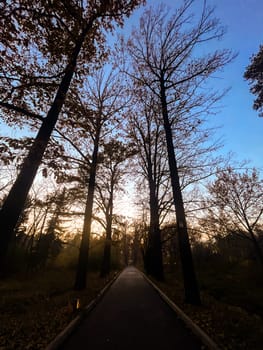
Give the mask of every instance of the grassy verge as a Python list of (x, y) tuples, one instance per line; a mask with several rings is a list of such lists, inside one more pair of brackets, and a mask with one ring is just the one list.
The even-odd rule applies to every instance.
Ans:
[[(216, 298), (213, 294), (215, 288), (213, 283), (205, 283), (205, 288), (201, 289), (202, 307), (191, 306), (183, 302), (183, 289), (182, 284), (178, 278), (178, 274), (170, 273), (166, 273), (166, 277), (165, 282), (154, 281), (165, 294), (172, 300), (197, 324), (216, 342), (221, 349), (226, 350), (262, 350), (263, 328), (263, 319), (259, 314), (249, 311), (251, 309), (250, 304), (249, 293), (243, 293), (245, 296), (241, 299), (242, 290), (233, 294), (229, 284), (222, 280), (222, 284), (214, 276), (214, 280), (217, 280), (217, 284), (216, 288), (220, 290), (220, 298)], [(260, 288), (256, 294), (261, 305), (262, 292)], [(255, 306), (255, 296), (251, 302), (254, 310)], [(243, 306), (246, 300), (246, 308)], [(246, 289), (250, 289), (249, 284)], [(204, 285), (204, 279), (201, 284)]]
[[(98, 273), (90, 272), (88, 275), (88, 288), (81, 292), (74, 292), (72, 288), (75, 272), (71, 270), (51, 270), (28, 276), (21, 276), (0, 282), (0, 350), (19, 349), (27, 350), (34, 349), (44, 349), (49, 342), (72, 320), (80, 310), (96, 297), (98, 293), (105, 285), (113, 275), (106, 279), (99, 278)], [(75, 301), (79, 299), (79, 310), (75, 308)]]

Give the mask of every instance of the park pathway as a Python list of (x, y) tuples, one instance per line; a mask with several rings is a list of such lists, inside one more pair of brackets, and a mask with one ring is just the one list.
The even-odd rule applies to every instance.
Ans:
[(175, 313), (169, 308), (150, 284), (146, 281), (141, 273), (136, 269), (132, 267), (128, 267), (123, 271), (98, 304), (88, 315), (62, 346), (61, 349), (66, 350), (135, 350), (194, 350), (201, 349), (201, 343), (184, 325), (177, 317)]

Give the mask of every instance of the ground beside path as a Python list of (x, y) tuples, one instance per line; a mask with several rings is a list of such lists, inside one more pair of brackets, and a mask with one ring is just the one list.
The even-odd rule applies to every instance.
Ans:
[(139, 271), (132, 267), (127, 267), (120, 275), (110, 288), (103, 298), (62, 346), (61, 349), (66, 350), (81, 349), (98, 350), (145, 350), (167, 350), (174, 349), (194, 350), (201, 349), (201, 343), (184, 325), (177, 317), (173, 311), (169, 308), (154, 289), (143, 277)]

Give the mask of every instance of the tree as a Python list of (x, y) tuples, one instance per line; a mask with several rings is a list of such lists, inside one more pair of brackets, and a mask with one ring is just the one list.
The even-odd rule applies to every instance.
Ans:
[(130, 121), (128, 127), (128, 135), (137, 146), (138, 152), (137, 157), (139, 165), (138, 169), (147, 183), (150, 213), (150, 217), (149, 230), (146, 249), (144, 253), (144, 258), (146, 272), (159, 280), (163, 280), (162, 246), (161, 242), (160, 223), (161, 208), (164, 203), (165, 196), (167, 192), (162, 188), (167, 179), (167, 159), (165, 149), (165, 140), (163, 131), (159, 120), (160, 114), (158, 107), (154, 102), (154, 96), (146, 95), (142, 91), (134, 98), (135, 104), (134, 112), (130, 114)]
[(103, 145), (102, 162), (99, 167), (98, 180), (96, 185), (97, 191), (96, 201), (99, 209), (103, 212), (105, 219), (105, 240), (101, 271), (101, 277), (107, 276), (110, 272), (111, 264), (112, 229), (114, 214), (114, 200), (117, 190), (120, 189), (121, 180), (125, 172), (125, 162), (132, 157), (136, 153), (132, 144), (125, 144), (120, 141), (113, 139)]
[[(0, 216), (0, 270), (3, 271), (4, 259), (15, 226), (22, 210), (33, 181), (66, 98), (67, 93), (78, 64), (78, 73), (81, 74), (86, 63), (90, 61), (97, 51), (103, 46), (104, 38), (103, 30), (113, 30), (113, 20), (119, 24), (123, 24), (123, 17), (130, 14), (135, 7), (140, 4), (141, 0), (121, 1), (114, 1), (104, 0), (100, 2), (92, 1), (86, 3), (75, 1), (66, 2), (62, 1), (56, 2), (38, 1), (6, 2), (2, 5), (1, 26), (4, 30), (1, 35), (1, 44), (8, 57), (7, 61), (10, 62), (9, 52), (20, 59), (23, 48), (27, 48), (30, 42), (31, 52), (41, 53), (40, 60), (36, 58), (31, 64), (32, 69), (36, 63), (43, 60), (56, 67), (61, 66), (65, 68), (53, 75), (50, 67), (48, 74), (60, 78), (60, 83), (56, 79), (57, 91), (45, 118), (41, 118), (42, 123), (32, 146), (23, 164), (20, 172), (1, 209)], [(13, 91), (23, 91), (22, 84), (20, 90), (16, 89), (18, 84), (14, 75), (22, 69), (16, 57), (17, 69), (13, 72), (3, 72), (2, 78), (9, 88), (10, 94), (4, 97), (1, 102), (5, 103), (6, 99), (11, 96)], [(20, 113), (22, 107), (24, 114), (30, 115), (30, 111), (25, 110), (24, 106), (28, 107), (24, 99), (22, 106), (15, 106), (11, 109)], [(9, 108), (11, 104), (5, 104), (3, 108)], [(1, 93), (5, 94), (5, 90), (1, 88)], [(37, 98), (36, 94), (35, 104), (37, 104)], [(19, 44), (17, 50), (15, 44)], [(24, 77), (28, 78), (27, 73)], [(99, 59), (103, 58), (102, 54)]]
[(117, 127), (122, 117), (122, 114), (127, 102), (123, 95), (123, 85), (121, 81), (121, 76), (117, 75), (114, 69), (110, 70), (106, 73), (104, 67), (96, 72), (84, 82), (84, 88), (82, 92), (84, 98), (79, 100), (78, 120), (75, 126), (79, 128), (80, 135), (89, 135), (92, 141), (93, 148), (91, 158), (88, 168), (88, 187), (84, 219), (83, 229), (78, 266), (75, 284), (75, 289), (79, 290), (86, 287), (86, 276), (88, 260), (89, 244), (91, 229), (92, 214), (94, 199), (94, 194), (96, 186), (96, 180), (97, 168), (100, 161), (99, 156), (99, 151), (101, 146), (113, 132)]
[(50, 210), (51, 211), (49, 220), (46, 221), (46, 216), (45, 216), (42, 224), (41, 229), (38, 234), (36, 243), (31, 252), (29, 259), (30, 268), (44, 268), (46, 265), (49, 258), (55, 258), (60, 252), (62, 248), (62, 243), (61, 237), (65, 229), (62, 226), (62, 215), (65, 210), (68, 203), (66, 196), (66, 188), (64, 187), (61, 192), (55, 193), (50, 199), (49, 207), (54, 205), (54, 209), (49, 208)]
[(250, 86), (250, 92), (256, 96), (255, 102), (254, 100), (253, 108), (259, 112), (259, 116), (263, 117), (263, 45), (260, 45), (258, 53), (252, 56), (250, 65), (248, 65), (244, 74), (244, 78), (249, 81)]
[[(205, 2), (199, 19), (195, 21), (195, 17), (189, 13), (193, 0), (185, 0), (182, 6), (172, 15), (165, 6), (161, 6), (156, 9), (150, 8), (141, 17), (139, 29), (133, 31), (132, 35), (127, 44), (127, 50), (130, 57), (129, 65), (132, 69), (128, 70), (128, 74), (136, 80), (138, 86), (147, 88), (155, 95), (160, 104), (163, 126), (165, 132), (172, 190), (176, 215), (178, 237), (185, 289), (185, 300), (190, 303), (200, 304), (199, 292), (192, 260), (184, 207), (174, 143), (174, 138), (176, 139), (178, 129), (185, 130), (185, 135), (196, 132), (193, 127), (200, 117), (200, 109), (207, 112), (220, 96), (214, 92), (207, 94), (203, 92), (201, 88), (212, 74), (234, 58), (229, 50), (216, 51), (198, 57), (197, 48), (204, 43), (221, 38), (224, 32), (219, 26), (217, 20), (212, 18), (213, 10), (207, 7)], [(194, 24), (189, 27), (189, 20)]]
[(142, 240), (145, 232), (144, 231), (145, 228), (142, 222), (137, 219), (132, 222), (133, 234), (132, 245), (131, 250), (132, 260), (132, 264), (136, 266), (141, 266), (143, 256), (142, 251)]
[(47, 225), (46, 234), (53, 234), (54, 237), (56, 237), (63, 233), (63, 229), (61, 225), (62, 221), (61, 217), (63, 213), (65, 210), (67, 202), (66, 193), (66, 188), (64, 187), (60, 193), (57, 193), (54, 199), (54, 203), (55, 207), (49, 221), (48, 221)]
[(229, 167), (228, 169), (218, 171), (216, 180), (209, 185), (208, 188), (210, 196), (208, 200), (208, 204), (211, 208), (210, 215), (212, 214), (212, 221), (220, 226), (225, 228), (226, 235), (230, 233), (238, 235), (252, 242), (259, 261), (263, 264), (263, 253), (259, 243), (258, 234), (262, 224), (263, 210), (262, 206), (263, 190), (263, 180), (260, 179), (258, 171), (254, 168), (251, 172), (247, 170), (242, 173), (235, 172), (233, 168)]

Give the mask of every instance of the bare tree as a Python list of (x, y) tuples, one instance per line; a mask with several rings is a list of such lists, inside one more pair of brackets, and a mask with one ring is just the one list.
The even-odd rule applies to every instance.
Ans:
[[(65, 101), (68, 90), (78, 65), (78, 74), (85, 72), (85, 63), (90, 61), (99, 51), (98, 60), (102, 60), (104, 53), (102, 49), (105, 39), (103, 30), (113, 30), (113, 21), (122, 24), (124, 15), (129, 15), (135, 7), (142, 2), (138, 0), (124, 1), (114, 1), (105, 0), (98, 2), (93, 0), (86, 3), (75, 1), (68, 2), (24, 1), (20, 3), (6, 2), (1, 6), (1, 14), (0, 18), (2, 31), (0, 36), (1, 44), (5, 57), (1, 56), (2, 69), (1, 76), (1, 100), (3, 108), (31, 117), (37, 115), (28, 109), (27, 98), (31, 99), (29, 94), (25, 97), (23, 91), (28, 91), (27, 87), (40, 85), (48, 81), (53, 87), (55, 79), (56, 91), (53, 102), (49, 103), (50, 107), (45, 117), (40, 118), (42, 123), (32, 146), (22, 166), (21, 170), (0, 211), (0, 268), (2, 273), (4, 266), (4, 258), (15, 227), (25, 202), (53, 130)], [(31, 74), (29, 80), (27, 72), (21, 76), (21, 71), (24, 72), (23, 65), (27, 62), (27, 57), (20, 54), (27, 52), (33, 54), (28, 71), (34, 74), (34, 67), (47, 62), (44, 72), (45, 78), (41, 69), (36, 73), (37, 77)], [(34, 91), (35, 100), (33, 105), (37, 105), (39, 98), (37, 91)], [(13, 58), (15, 63), (10, 71), (9, 64)], [(22, 103), (18, 106), (13, 103), (22, 99)], [(53, 99), (49, 97), (49, 101)]]
[[(185, 136), (195, 132), (195, 125), (201, 122), (200, 116), (201, 112), (206, 113), (221, 95), (214, 92), (204, 93), (201, 88), (212, 74), (232, 60), (233, 54), (227, 50), (218, 51), (198, 56), (198, 47), (210, 41), (221, 38), (224, 33), (223, 29), (219, 27), (218, 21), (212, 18), (213, 10), (207, 7), (205, 2), (198, 20), (189, 12), (194, 0), (185, 0), (182, 6), (172, 14), (165, 6), (160, 6), (155, 9), (151, 8), (147, 9), (141, 18), (139, 29), (134, 30), (131, 37), (128, 41), (126, 48), (130, 57), (129, 66), (133, 68), (127, 72), (136, 81), (138, 86), (147, 88), (155, 95), (160, 104), (163, 125), (166, 137), (167, 150), (174, 204), (176, 210), (177, 228), (184, 280), (186, 302), (200, 305), (200, 297), (194, 269), (189, 241), (176, 155), (174, 141), (177, 137), (177, 129), (184, 130)], [(184, 137), (181, 132), (178, 137)], [(189, 26), (190, 20), (193, 25)]]
[[(78, 266), (75, 284), (75, 289), (79, 290), (86, 287), (86, 275), (88, 260), (89, 243), (91, 228), (93, 204), (94, 202), (94, 194), (96, 186), (96, 176), (98, 164), (100, 160), (99, 150), (102, 143), (115, 133), (116, 135), (118, 126), (126, 105), (126, 100), (123, 96), (123, 85), (121, 81), (121, 76), (116, 73), (116, 71), (108, 69), (107, 74), (103, 68), (94, 72), (93, 76), (88, 78), (83, 84), (83, 90), (75, 96), (78, 103), (78, 110), (73, 102), (72, 109), (78, 115), (72, 125), (70, 122), (70, 127), (77, 128), (76, 137), (74, 142), (75, 148), (85, 160), (88, 173), (87, 183), (88, 187), (84, 218), (83, 231), (80, 249), (79, 261)], [(86, 154), (87, 150), (83, 152), (80, 147), (81, 141), (79, 135), (90, 140), (93, 148), (91, 152), (90, 160)]]
[(217, 235), (224, 230), (226, 235), (230, 232), (239, 236), (252, 242), (254, 248), (259, 260), (263, 266), (263, 253), (259, 241), (258, 233), (262, 227), (263, 210), (262, 206), (263, 190), (263, 180), (260, 179), (258, 171), (254, 169), (251, 171), (247, 170), (242, 173), (236, 171), (230, 167), (225, 170), (218, 171), (216, 180), (208, 186), (209, 194), (206, 207), (210, 207), (208, 218), (212, 221), (215, 229), (217, 226)]
[(107, 276), (110, 272), (111, 262), (112, 231), (114, 220), (114, 200), (116, 196), (116, 192), (122, 188), (121, 183), (126, 172), (127, 162), (134, 154), (134, 148), (132, 144), (125, 144), (117, 140), (113, 139), (103, 145), (102, 162), (99, 166), (96, 185), (97, 193), (95, 196), (98, 209), (103, 213), (104, 219), (99, 221), (102, 222), (105, 229), (105, 241), (104, 248), (101, 271), (101, 277)]
[(162, 187), (166, 182), (168, 175), (168, 167), (165, 146), (165, 139), (163, 130), (159, 120), (160, 112), (158, 109), (158, 104), (154, 103), (154, 96), (143, 94), (143, 90), (134, 97), (135, 104), (133, 112), (130, 112), (128, 128), (128, 135), (136, 144), (138, 151), (137, 157), (138, 161), (138, 168), (143, 178), (147, 183), (150, 214), (149, 230), (146, 249), (144, 253), (144, 259), (146, 272), (159, 280), (163, 279), (162, 249), (160, 229), (160, 221), (161, 209), (164, 203), (166, 197), (166, 193)]

